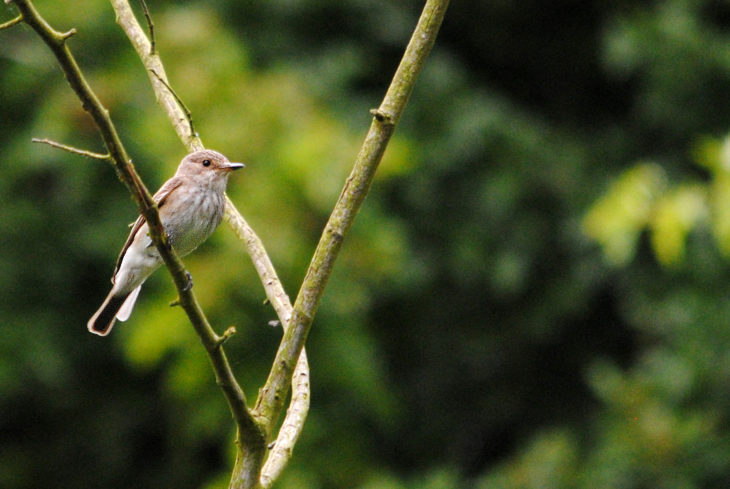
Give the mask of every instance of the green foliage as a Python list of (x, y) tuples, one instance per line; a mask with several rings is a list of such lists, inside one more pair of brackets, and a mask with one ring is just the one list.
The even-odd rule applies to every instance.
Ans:
[[(453, 2), (442, 31), (336, 267), (308, 341), (313, 390), (310, 417), (278, 488), (687, 488), (726, 487), (730, 481), (727, 386), (730, 379), (728, 273), (730, 246), (730, 122), (724, 110), (730, 67), (727, 6), (721, 2), (672, 0), (654, 6), (630, 2)], [(136, 209), (106, 165), (29, 142), (39, 136), (98, 151), (102, 144), (46, 50), (25, 26), (0, 31), (0, 314), (0, 488), (142, 487), (223, 488), (233, 461), (233, 423), (197, 339), (180, 309), (167, 307), (175, 294), (163, 270), (148, 280), (132, 318), (104, 341), (87, 334), (84, 324), (106, 292), (114, 261)], [(150, 3), (160, 51), (174, 87), (191, 109), (204, 143), (248, 164), (230, 183), (230, 195), (264, 242), (292, 298), (369, 123), (368, 109), (378, 104), (421, 7), (420, 3), (375, 1)], [(78, 28), (70, 45), (116, 123), (140, 174), (153, 190), (172, 173), (184, 150), (155, 102), (144, 70), (102, 0), (85, 0), (74, 10), (59, 2), (39, 1), (38, 8), (61, 29)], [(250, 400), (267, 375), (281, 332), (267, 325), (274, 317), (241, 244), (225, 225), (187, 261), (199, 300), (219, 332), (234, 324), (239, 332), (227, 344), (228, 354)], [(12, 6), (3, 6), (0, 23), (15, 15)]]
[(626, 265), (635, 255), (641, 233), (646, 230), (650, 231), (651, 245), (657, 259), (662, 265), (669, 266), (677, 265), (683, 261), (690, 232), (711, 232), (721, 253), (726, 256), (730, 253), (730, 214), (727, 203), (730, 196), (730, 167), (726, 161), (730, 139), (721, 140), (704, 140), (694, 152), (696, 163), (706, 168), (710, 177), (708, 182), (698, 179), (670, 185), (665, 171), (658, 164), (640, 163), (624, 172), (589, 210), (583, 222), (585, 232), (600, 244), (608, 259), (616, 265)]
[(617, 264), (626, 264), (634, 255), (640, 233), (654, 219), (660, 219), (655, 208), (660, 206), (657, 201), (665, 185), (665, 176), (663, 170), (657, 165), (646, 163), (640, 164), (624, 173), (601, 200), (594, 205), (584, 219), (584, 228), (587, 234), (600, 243), (609, 259)]

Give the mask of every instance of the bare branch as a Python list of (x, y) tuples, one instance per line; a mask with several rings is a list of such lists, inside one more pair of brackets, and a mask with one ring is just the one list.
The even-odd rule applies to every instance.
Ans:
[(315, 314), (345, 236), (349, 230), (366, 195), (386, 147), (411, 93), (417, 77), (434, 42), (448, 5), (448, 0), (428, 0), (398, 68), (381, 105), (376, 111), (368, 133), (357, 157), (354, 166), (323, 232), (294, 305), (293, 314), (278, 351), (271, 371), (264, 387), (261, 391), (253, 412), (257, 419), (266, 422), (268, 432), (275, 426), (283, 406), (292, 378), (294, 367), (308, 335)]
[(243, 217), (236, 210), (230, 199), (226, 196), (226, 212), (224, 217), (239, 239), (243, 242), (264, 287), (268, 301), (274, 309), (282, 325), (287, 326), (291, 315), (292, 308), (290, 300), (283, 288), (273, 265), (264, 248), (263, 243)]
[(60, 143), (47, 139), (32, 138), (32, 142), (46, 144), (59, 149), (75, 154), (83, 156), (94, 159), (103, 160), (110, 160), (111, 158), (110, 153), (102, 154), (80, 149)]
[[(310, 401), (309, 369), (306, 352), (303, 348), (298, 360), (293, 376), (292, 394), (290, 405), (267, 460), (261, 471), (260, 484), (267, 489), (279, 476), (292, 456), (293, 448), (301, 433), (308, 414)], [(267, 294), (267, 300), (275, 310), (285, 331), (288, 327), (292, 312), (291, 302), (282, 285), (260, 239), (232, 204), (228, 201), (225, 218), (239, 238), (245, 245)]]
[(116, 13), (116, 21), (125, 32), (147, 71), (158, 103), (163, 107), (177, 134), (189, 151), (204, 149), (203, 144), (198, 135), (191, 131), (187, 118), (176, 100), (161, 82), (161, 80), (169, 85), (164, 67), (158, 54), (152, 50), (152, 45), (136, 18), (127, 0), (109, 0)]
[(270, 488), (280, 475), (292, 456), (293, 449), (301, 433), (308, 414), (310, 402), (309, 368), (305, 348), (300, 355), (293, 375), (292, 386), (292, 398), (284, 420), (280, 428), (276, 439), (261, 472), (260, 483), (265, 488)]
[(265, 440), (261, 431), (246, 407), (244, 393), (236, 381), (222, 347), (220, 338), (211, 327), (188, 283), (189, 275), (174, 250), (166, 245), (167, 239), (160, 220), (156, 204), (134, 169), (107, 110), (101, 103), (85, 79), (65, 41), (75, 30), (62, 33), (54, 30), (39, 14), (30, 0), (14, 0), (25, 21), (43, 40), (53, 52), (66, 78), (87, 112), (91, 115), (101, 135), (117, 173), (134, 197), (149, 226), (150, 235), (172, 276), (179, 295), (179, 300), (205, 347), (214, 370), (217, 381), (224, 393), (241, 436), (249, 447), (265, 446)]
[(234, 335), (238, 332), (234, 326), (230, 326), (230, 327), (226, 329), (222, 335), (218, 338), (218, 342), (217, 347), (220, 347)]
[[(279, 436), (263, 470), (260, 464), (265, 454), (263, 450), (256, 453), (239, 441), (239, 450), (230, 487), (247, 487), (258, 483), (259, 474), (271, 474), (266, 480), (271, 481), (276, 479), (290, 458), (293, 446), (302, 430), (309, 409), (309, 371), (306, 353), (302, 352), (297, 364), (297, 377), (299, 381), (294, 385), (290, 408), (280, 430)], [(194, 129), (191, 114), (183, 102), (166, 80), (164, 68), (160, 56), (151, 52), (147, 48), (150, 44), (126, 0), (110, 0), (117, 15), (117, 22), (125, 32), (133, 45), (146, 69), (155, 77), (150, 79), (158, 102), (165, 108), (167, 115), (182, 141), (191, 151), (203, 145)], [(258, 273), (268, 298), (285, 329), (291, 316), (291, 304), (260, 239), (238, 211), (228, 197), (226, 197), (226, 220), (244, 243)], [(190, 136), (181, 130), (181, 124), (183, 113), (190, 126)]]
[(11, 20), (4, 23), (0, 24), (0, 30), (2, 30), (13, 26), (23, 21), (23, 17), (24, 16), (20, 15), (19, 16)]
[(169, 92), (178, 104), (183, 111), (185, 115), (188, 122), (191, 134), (198, 136), (198, 134), (195, 130), (191, 112), (167, 81), (160, 76), (153, 68), (151, 71), (154, 76), (160, 81)]

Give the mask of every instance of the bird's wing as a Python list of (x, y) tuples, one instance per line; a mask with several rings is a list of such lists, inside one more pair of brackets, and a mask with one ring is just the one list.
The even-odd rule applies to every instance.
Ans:
[[(182, 180), (177, 177), (173, 177), (166, 182), (153, 196), (153, 200), (157, 203), (158, 209), (162, 207), (173, 191), (182, 184)], [(127, 239), (121, 251), (116, 263), (113, 277), (115, 276), (120, 267), (125, 254), (127, 250), (131, 245), (135, 238), (138, 231), (146, 221), (143, 215), (140, 215), (134, 223)]]

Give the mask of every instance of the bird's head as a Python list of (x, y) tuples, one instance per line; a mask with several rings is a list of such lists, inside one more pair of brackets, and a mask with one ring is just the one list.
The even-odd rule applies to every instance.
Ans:
[(245, 167), (244, 163), (230, 162), (226, 156), (216, 151), (206, 149), (193, 152), (184, 157), (178, 168), (176, 175), (185, 176), (202, 176), (207, 177), (212, 180), (221, 178), (225, 181), (230, 173), (235, 170)]

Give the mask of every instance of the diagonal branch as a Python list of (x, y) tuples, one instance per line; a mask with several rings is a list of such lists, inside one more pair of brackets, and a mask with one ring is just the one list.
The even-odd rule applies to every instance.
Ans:
[(245, 220), (235, 209), (232, 203), (227, 197), (225, 219), (232, 228), (239, 240), (243, 242), (249, 253), (255, 268), (265, 288), (267, 299), (274, 309), (282, 325), (286, 328), (290, 319), (292, 308), (289, 297), (285, 292), (272, 263), (265, 250), (262, 242)]
[(265, 443), (262, 434), (245, 405), (244, 393), (234, 378), (229, 364), (221, 345), (221, 338), (213, 331), (188, 283), (189, 274), (172, 248), (168, 246), (166, 236), (158, 214), (157, 205), (137, 174), (112, 122), (108, 111), (101, 103), (87, 82), (65, 41), (76, 31), (72, 29), (64, 34), (54, 30), (38, 12), (30, 0), (14, 0), (24, 20), (41, 38), (54, 54), (67, 80), (86, 110), (91, 116), (101, 135), (119, 177), (131, 193), (148, 223), (151, 237), (171, 274), (179, 295), (180, 303), (199, 335), (215, 371), (216, 379), (224, 392), (233, 416), (238, 426), (240, 435), (252, 445)]
[[(306, 352), (303, 348), (293, 375), (292, 396), (288, 410), (271, 451), (261, 471), (261, 485), (265, 488), (269, 488), (279, 476), (287, 464), (292, 455), (293, 449), (303, 428), (308, 413), (310, 397), (309, 370)], [(273, 266), (259, 238), (253, 231), (240, 214), (229, 211), (234, 208), (230, 205), (226, 214), (226, 219), (232, 227), (241, 241), (245, 243), (255, 267), (265, 287), (267, 298), (279, 316), (282, 326), (287, 329), (292, 310), (290, 300), (284, 291)]]
[[(166, 77), (164, 68), (159, 54), (149, 54), (150, 43), (135, 16), (127, 0), (109, 0), (116, 13), (117, 22), (126, 34), (149, 74), (155, 96), (167, 114), (168, 118), (177, 131), (179, 137), (190, 151), (202, 148), (202, 143), (197, 137), (190, 138), (190, 123), (186, 126), (180, 122), (189, 120), (189, 113), (180, 99), (172, 89)], [(240, 239), (244, 242), (258, 272), (266, 292), (267, 297), (271, 302), (282, 324), (286, 324), (291, 314), (291, 306), (286, 306), (289, 300), (278, 278), (261, 241), (228, 198), (226, 198), (226, 219)]]
[(344, 238), (351, 226), (358, 211), (364, 200), (388, 142), (411, 94), (416, 79), (434, 43), (448, 4), (448, 0), (428, 0), (424, 8), (407, 48), (380, 107), (373, 111), (373, 121), (350, 174), (322, 234), (293, 307), (293, 314), (264, 387), (261, 391), (253, 412), (258, 419), (265, 423), (268, 431), (272, 430), (280, 415), (291, 382), (294, 366), (304, 345), (314, 317)]
[(22, 15), (20, 15), (15, 18), (1, 24), (0, 25), (0, 30), (2, 30), (13, 26), (23, 21), (23, 19)]
[(173, 98), (174, 98), (178, 105), (185, 115), (191, 134), (198, 136), (197, 130), (196, 132), (191, 112), (167, 81), (155, 72), (154, 69), (150, 69), (151, 73), (163, 84)]
[(178, 136), (189, 151), (204, 149), (201, 139), (191, 128), (187, 118), (181, 110), (177, 100), (171, 96), (165, 85), (169, 86), (165, 70), (159, 55), (153, 48), (151, 43), (144, 31), (139, 24), (127, 0), (109, 0), (116, 13), (116, 21), (125, 32), (147, 70), (158, 103), (162, 106), (171, 122)]
[[(150, 76), (152, 87), (158, 101), (164, 109), (182, 141), (191, 150), (203, 147), (193, 128), (190, 113), (170, 85), (166, 78), (163, 64), (159, 54), (151, 49), (151, 43), (136, 18), (127, 0), (110, 0), (116, 14), (117, 22), (126, 34)], [(278, 477), (290, 458), (294, 446), (301, 432), (308, 413), (310, 393), (309, 384), (309, 369), (305, 350), (298, 359), (295, 371), (296, 382), (293, 387), (290, 406), (275, 443), (263, 468), (254, 464), (247, 467), (249, 471), (261, 470), (261, 480), (267, 488)], [(292, 307), (262, 242), (230, 200), (226, 198), (226, 220), (239, 238), (244, 244), (263, 285), (268, 300), (272, 305), (284, 329), (288, 326), (292, 313)], [(245, 478), (250, 481), (259, 475), (251, 473)], [(189, 131), (185, 130), (183, 120), (189, 121)], [(150, 24), (149, 12), (145, 12), (145, 17)], [(254, 457), (264, 456), (263, 452)]]
[[(106, 111), (90, 90), (80, 90), (75, 84), (87, 85), (69, 52), (67, 58), (71, 74), (64, 63), (65, 40), (76, 32), (57, 33), (38, 16), (38, 27), (28, 22), (43, 38), (56, 55), (70, 83), (97, 124), (120, 177), (137, 198), (141, 210), (150, 223), (153, 237), (172, 275), (180, 294), (180, 301), (200, 335), (213, 363), (217, 378), (228, 400), (239, 430), (239, 451), (230, 487), (269, 487), (288, 460), (308, 407), (308, 372), (303, 348), (315, 314), (345, 236), (349, 230), (370, 186), (375, 172), (424, 62), (434, 42), (449, 0), (428, 0), (400, 65), (380, 107), (372, 111), (374, 117), (355, 164), (322, 235), (293, 309), (258, 239), (231, 203), (227, 201), (227, 219), (239, 236), (252, 236), (256, 239), (243, 239), (264, 284), (268, 298), (278, 313), (285, 332), (272, 369), (251, 414), (246, 408), (243, 393), (233, 377), (220, 345), (227, 335), (219, 337), (212, 331), (192, 294), (186, 294), (187, 278), (183, 267), (173, 252), (170, 256), (164, 251), (165, 238), (154, 203), (136, 174), (116, 134)], [(202, 149), (202, 144), (184, 115), (178, 103), (170, 93), (162, 64), (133, 15), (126, 0), (110, 0), (117, 11), (117, 19), (129, 37), (148, 71), (156, 96), (166, 111), (180, 137), (189, 149)], [(273, 432), (284, 405), (293, 375), (297, 375), (293, 390), (291, 406), (266, 465), (261, 465), (264, 452), (263, 441)], [(34, 10), (29, 0), (15, 0), (28, 8), (20, 8), (24, 21)], [(206, 323), (198, 325), (196, 318)]]

